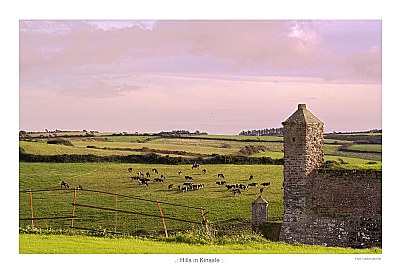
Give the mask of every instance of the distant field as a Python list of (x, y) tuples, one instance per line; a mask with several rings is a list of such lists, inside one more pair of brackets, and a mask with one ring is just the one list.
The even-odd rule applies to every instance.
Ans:
[(355, 144), (353, 145), (352, 145), (347, 149), (352, 150), (358, 151), (377, 152), (382, 152), (382, 145), (380, 144)]
[(301, 245), (291, 245), (280, 242), (260, 241), (248, 243), (231, 243), (224, 245), (209, 245), (156, 241), (148, 239), (132, 238), (104, 238), (80, 236), (48, 235), (19, 234), (19, 253), (22, 254), (120, 254), (381, 254), (383, 250), (379, 248), (365, 249), (359, 249), (328, 247), (321, 246)]
[(104, 139), (105, 139), (109, 141), (116, 142), (140, 142), (152, 140), (157, 138), (157, 136), (108, 136), (104, 137), (104, 136), (99, 137), (99, 136), (95, 138)]
[[(192, 136), (198, 138), (196, 137), (207, 139), (219, 139), (238, 140), (248, 140), (255, 141), (259, 140), (264, 141), (283, 141), (283, 137), (281, 136), (256, 136), (236, 135), (194, 135)], [(193, 135), (187, 135), (190, 137)]]

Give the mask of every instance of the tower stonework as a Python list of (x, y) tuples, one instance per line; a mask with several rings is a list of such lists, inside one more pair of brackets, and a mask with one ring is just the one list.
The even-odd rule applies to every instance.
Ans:
[(382, 170), (358, 169), (338, 169), (326, 167), (322, 167), (324, 162), (324, 141), (323, 137), (324, 129), (324, 124), (307, 109), (305, 104), (299, 104), (297, 110), (283, 123), (284, 141), (284, 213), (280, 236), (280, 240), (290, 243), (298, 242), (308, 244), (361, 248), (382, 246)]
[(315, 169), (322, 165), (324, 161), (324, 151), (323, 153), (324, 143), (323, 137), (324, 129), (324, 124), (307, 109), (305, 104), (299, 104), (297, 111), (292, 114), (287, 120), (283, 122), (284, 148), (284, 216), (280, 239), (289, 242), (296, 242), (306, 228), (305, 222), (308, 216), (307, 208), (311, 199), (309, 198), (310, 194), (311, 186), (308, 181), (308, 175)]

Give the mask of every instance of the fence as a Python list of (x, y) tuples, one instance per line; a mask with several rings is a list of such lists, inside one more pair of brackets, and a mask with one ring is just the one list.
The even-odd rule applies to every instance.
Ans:
[[(139, 197), (108, 192), (86, 189), (46, 189), (44, 190), (38, 190), (20, 191), (20, 225), (28, 221), (32, 228), (38, 227), (49, 228), (67, 228), (94, 231), (99, 231), (117, 234), (127, 233), (130, 234), (145, 233), (153, 231), (161, 230), (161, 223), (165, 234), (168, 238), (167, 219), (170, 230), (175, 230), (184, 229), (196, 225), (203, 225), (208, 232), (208, 227), (204, 208), (147, 199)], [(197, 216), (193, 213), (197, 210)], [(29, 210), (27, 205), (29, 201)]]

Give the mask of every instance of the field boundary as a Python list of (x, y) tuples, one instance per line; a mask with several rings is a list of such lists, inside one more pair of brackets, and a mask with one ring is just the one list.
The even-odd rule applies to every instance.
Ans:
[[(70, 229), (78, 229), (92, 231), (100, 231), (95, 229), (82, 227), (75, 225), (75, 219), (79, 218), (76, 214), (76, 207), (83, 207), (98, 210), (103, 210), (115, 213), (114, 231), (104, 231), (108, 233), (119, 234), (124, 234), (121, 232), (117, 232), (118, 218), (118, 214), (130, 214), (148, 217), (160, 218), (163, 225), (165, 236), (168, 237), (168, 231), (165, 219), (200, 225), (204, 226), (207, 232), (209, 232), (208, 224), (205, 215), (205, 208), (191, 206), (148, 199), (132, 196), (109, 192), (87, 189), (68, 189), (57, 188), (53, 189), (25, 190), (19, 191), (19, 193), (29, 193), (30, 209), (30, 218), (19, 218), (20, 221), (31, 221), (31, 228), (35, 230), (35, 221), (40, 220), (61, 220), (70, 219), (71, 221)], [(57, 216), (35, 217), (35, 214), (33, 202), (33, 194), (36, 193), (50, 192), (52, 191), (60, 191), (73, 193), (72, 214), (73, 215)], [(136, 211), (124, 210), (118, 208), (118, 198), (129, 198), (145, 202), (156, 203), (159, 211), (160, 215), (150, 214)], [(109, 207), (103, 207), (77, 202), (77, 191), (84, 191), (90, 193), (94, 193), (107, 195), (111, 195), (115, 197), (115, 206), (111, 208)], [(169, 216), (164, 216), (162, 211), (161, 204), (165, 205), (178, 206), (187, 209), (193, 209), (201, 211), (201, 220), (197, 221), (190, 220)]]

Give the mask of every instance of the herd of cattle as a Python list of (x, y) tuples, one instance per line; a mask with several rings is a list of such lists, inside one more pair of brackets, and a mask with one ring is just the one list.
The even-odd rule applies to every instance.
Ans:
[[(229, 184), (226, 183), (224, 174), (218, 172), (217, 176), (218, 182), (217, 180), (215, 184), (220, 186), (224, 186), (231, 191), (234, 196), (240, 194), (241, 194), (241, 190), (247, 190), (251, 187), (258, 187), (258, 183), (252, 182), (246, 185), (241, 183)], [(193, 183), (193, 177), (186, 175), (184, 177), (185, 181), (182, 185), (180, 184), (175, 187), (179, 192), (185, 192), (195, 190), (199, 190), (206, 186), (202, 183)], [(136, 176), (131, 176), (131, 181), (135, 180), (139, 182), (139, 185), (149, 186), (151, 176), (150, 172), (145, 173), (145, 175), (142, 171), (138, 171)], [(161, 174), (160, 177), (153, 178), (153, 183), (163, 183), (166, 179), (165, 175)], [(260, 194), (263, 194), (264, 188), (270, 186), (270, 182), (265, 182), (260, 184)], [(168, 190), (174, 189), (174, 184), (168, 184)], [(194, 164), (191, 169), (199, 169), (199, 164)], [(153, 173), (158, 175), (159, 173), (157, 169), (152, 169)], [(254, 176), (250, 174), (249, 181), (253, 181)], [(206, 169), (202, 169), (202, 174), (205, 175), (207, 171)], [(128, 170), (129, 173), (133, 172), (133, 168), (129, 167)], [(182, 176), (184, 172), (179, 171), (178, 176)]]

